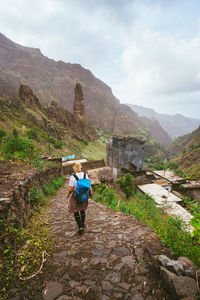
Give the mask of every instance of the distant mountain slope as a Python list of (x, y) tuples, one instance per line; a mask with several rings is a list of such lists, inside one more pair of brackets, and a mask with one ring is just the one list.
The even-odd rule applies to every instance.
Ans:
[[(60, 61), (57, 62), (42, 55), (39, 49), (24, 47), (13, 42), (0, 33), (0, 66), (1, 78), (7, 85), (4, 89), (4, 93), (15, 94), (18, 88), (21, 83), (25, 84), (31, 87), (34, 92), (43, 104), (49, 104), (53, 101), (57, 101), (61, 106), (71, 111), (73, 106), (74, 98), (74, 88), (77, 81), (80, 82), (83, 88), (85, 103), (85, 109), (87, 118), (92, 122), (95, 127), (100, 127), (106, 129), (115, 134), (138, 135), (138, 129), (142, 128), (149, 136), (149, 132), (141, 118), (126, 105), (122, 105), (113, 95), (110, 87), (93, 75), (91, 71), (85, 69), (80, 65), (67, 63)], [(162, 143), (163, 139), (159, 140), (159, 135), (154, 137), (157, 141)]]
[(159, 140), (161, 144), (166, 146), (167, 147), (171, 145), (172, 141), (172, 139), (165, 130), (161, 127), (160, 123), (156, 120), (151, 119), (144, 117), (142, 117), (142, 119), (144, 123), (148, 129), (152, 138), (155, 140)]
[(195, 149), (200, 148), (200, 127), (199, 127), (191, 133), (183, 136), (176, 139), (170, 147), (169, 150), (171, 154), (176, 154), (184, 150), (191, 150)]
[(200, 124), (200, 119), (189, 118), (184, 116), (180, 114), (170, 115), (164, 114), (160, 114), (156, 112), (152, 109), (141, 106), (128, 104), (132, 109), (132, 110), (136, 112), (141, 116), (143, 116), (152, 119), (157, 120), (167, 133), (173, 138), (184, 135), (191, 132), (197, 128)]
[(182, 137), (177, 138), (174, 142), (169, 148), (169, 150), (172, 155), (176, 155), (173, 159), (173, 160), (177, 165), (179, 170), (181, 170), (185, 173), (188, 178), (193, 179), (200, 179), (200, 127), (194, 131), (190, 134), (188, 134)]

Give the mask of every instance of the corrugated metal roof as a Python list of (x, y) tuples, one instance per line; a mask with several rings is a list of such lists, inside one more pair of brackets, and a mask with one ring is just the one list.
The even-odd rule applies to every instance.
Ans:
[(162, 204), (167, 201), (168, 202), (178, 202), (182, 201), (182, 200), (170, 192), (165, 189), (161, 186), (155, 183), (153, 183), (151, 184), (139, 185), (138, 188), (142, 191), (150, 196), (155, 200), (158, 205)]
[(188, 183), (183, 184), (181, 185), (185, 188), (199, 188), (200, 190), (200, 180), (196, 181), (191, 181)]
[(184, 181), (185, 181), (185, 179), (180, 177), (176, 175), (172, 172), (168, 170), (155, 170), (157, 171), (153, 171), (153, 173), (164, 178), (169, 181), (173, 183), (173, 182)]

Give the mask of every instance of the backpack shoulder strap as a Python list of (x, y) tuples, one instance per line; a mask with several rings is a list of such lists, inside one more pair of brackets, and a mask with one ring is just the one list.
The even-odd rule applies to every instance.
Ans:
[(77, 175), (73, 173), (72, 175), (78, 182), (79, 179)]
[(86, 173), (84, 171), (84, 179), (86, 179)]

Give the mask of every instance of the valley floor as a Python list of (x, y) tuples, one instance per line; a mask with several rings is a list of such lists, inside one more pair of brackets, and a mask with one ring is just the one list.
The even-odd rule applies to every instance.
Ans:
[(77, 228), (73, 216), (67, 217), (67, 202), (66, 198), (67, 186), (67, 182), (52, 200), (48, 208), (47, 212), (50, 217), (49, 225), (53, 230), (53, 235), (55, 239), (54, 247), (52, 256), (48, 257), (41, 274), (27, 281), (25, 287), (20, 293), (18, 299), (38, 299), (51, 300), (56, 299), (63, 300), (78, 299), (76, 300), (89, 299), (93, 300), (97, 299), (106, 300), (112, 299), (151, 300), (171, 299), (165, 292), (159, 279), (153, 271), (152, 264), (152, 256), (158, 254), (164, 254), (169, 255), (169, 250), (161, 246), (159, 239), (148, 227), (141, 223), (132, 216), (127, 215), (114, 211), (95, 202), (90, 200), (86, 218), (86, 227), (84, 235), (80, 236), (77, 233)]

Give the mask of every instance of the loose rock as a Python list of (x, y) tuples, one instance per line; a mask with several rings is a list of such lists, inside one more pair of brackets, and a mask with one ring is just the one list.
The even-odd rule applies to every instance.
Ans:
[(43, 298), (45, 300), (53, 300), (55, 299), (62, 294), (63, 291), (63, 287), (60, 283), (56, 282), (48, 282), (42, 292)]

